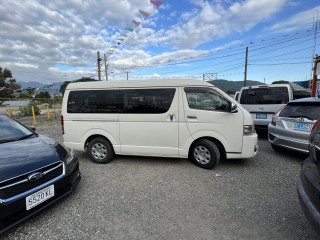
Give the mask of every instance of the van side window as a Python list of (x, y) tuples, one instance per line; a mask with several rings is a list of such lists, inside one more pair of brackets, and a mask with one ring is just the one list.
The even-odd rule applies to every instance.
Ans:
[(87, 90), (83, 91), (70, 91), (67, 104), (67, 112), (70, 113), (117, 113), (121, 109), (123, 104), (118, 97), (118, 90)]
[(172, 103), (176, 89), (172, 88), (168, 89), (140, 89), (120, 90), (120, 94), (123, 99), (123, 113), (146, 114), (159, 114), (164, 113), (168, 111)]
[(230, 102), (223, 97), (217, 92), (211, 89), (205, 88), (185, 88), (186, 95), (188, 102), (189, 107), (192, 109), (206, 110), (213, 111), (230, 111), (230, 106), (231, 106)]

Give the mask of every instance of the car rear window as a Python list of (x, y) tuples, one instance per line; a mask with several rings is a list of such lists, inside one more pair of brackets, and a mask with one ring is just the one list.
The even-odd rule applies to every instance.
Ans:
[(288, 102), (289, 100), (289, 92), (287, 87), (262, 87), (264, 88), (259, 88), (243, 89), (240, 98), (240, 104), (284, 104)]
[(320, 103), (310, 102), (301, 102), (297, 103), (290, 103), (280, 112), (279, 117), (285, 117), (294, 118), (303, 117), (312, 120), (316, 120), (320, 118)]

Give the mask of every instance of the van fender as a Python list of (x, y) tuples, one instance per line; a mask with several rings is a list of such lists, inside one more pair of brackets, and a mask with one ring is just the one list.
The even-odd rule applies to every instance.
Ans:
[(108, 139), (113, 146), (115, 152), (118, 152), (118, 149), (120, 149), (119, 143), (118, 139), (117, 139), (109, 132), (103, 129), (99, 128), (100, 129), (91, 129), (85, 132), (81, 140), (84, 146), (87, 140), (87, 139), (94, 135), (99, 135)]
[(213, 138), (219, 141), (223, 146), (227, 153), (229, 151), (230, 147), (228, 143), (226, 138), (220, 133), (215, 131), (209, 130), (203, 130), (194, 133), (189, 137), (185, 143), (181, 148), (187, 150), (186, 152), (188, 153), (191, 146), (195, 141), (201, 138)]

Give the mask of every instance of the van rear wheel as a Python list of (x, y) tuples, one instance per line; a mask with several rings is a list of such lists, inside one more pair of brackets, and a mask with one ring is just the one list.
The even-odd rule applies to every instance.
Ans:
[(207, 169), (211, 169), (213, 168), (219, 163), (220, 159), (220, 152), (217, 146), (211, 141), (203, 139), (198, 141), (192, 146), (189, 158), (197, 165), (203, 168)]
[(101, 137), (97, 138), (94, 138), (89, 144), (87, 150), (87, 152), (93, 162), (102, 164), (110, 162), (113, 159), (114, 155), (114, 151), (112, 146), (110, 142), (103, 138), (99, 138)]

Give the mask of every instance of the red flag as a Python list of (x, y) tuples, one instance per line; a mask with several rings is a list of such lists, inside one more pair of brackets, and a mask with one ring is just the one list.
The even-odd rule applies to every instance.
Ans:
[(150, 14), (142, 10), (139, 10), (140, 14), (142, 14), (146, 19)]
[(137, 28), (141, 23), (135, 20), (132, 20), (132, 21), (135, 25)]
[(150, 0), (151, 3), (157, 7), (158, 7), (164, 2), (158, 1)]

